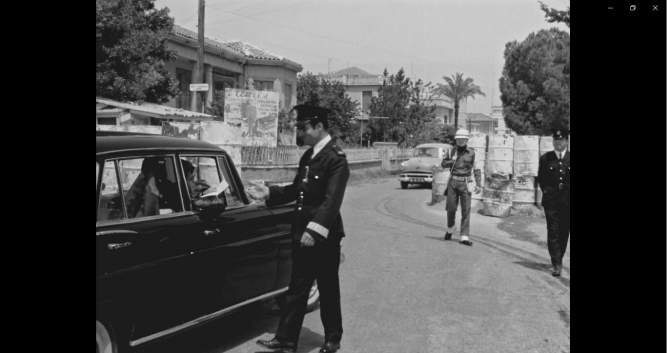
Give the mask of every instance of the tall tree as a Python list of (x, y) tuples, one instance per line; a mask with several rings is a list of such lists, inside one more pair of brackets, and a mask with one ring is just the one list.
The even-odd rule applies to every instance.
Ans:
[(154, 0), (96, 0), (96, 96), (123, 101), (145, 101), (155, 103), (164, 103), (179, 93), (177, 82), (164, 67), (164, 63), (176, 60), (176, 52), (168, 49), (167, 42), (173, 28), (174, 20), (169, 14), (167, 7), (159, 10), (154, 7)]
[(527, 134), (544, 135), (550, 133), (552, 125), (558, 123), (564, 125), (569, 124), (570, 116), (570, 79), (569, 69), (570, 47), (570, 34), (555, 28), (548, 30), (541, 30), (536, 33), (531, 33), (521, 44), (516, 41), (507, 43), (504, 54), (505, 60), (503, 75), (500, 79), (501, 100), (504, 108), (505, 122), (509, 128), (519, 134)]
[(545, 12), (545, 19), (550, 23), (565, 23), (569, 29), (570, 27), (570, 6), (567, 7), (567, 10), (563, 11), (557, 10), (553, 8), (550, 8), (545, 4), (539, 1), (538, 1), (541, 5), (541, 10)]
[(315, 75), (308, 72), (298, 76), (296, 104), (305, 104), (327, 108), (332, 110), (329, 122), (330, 132), (331, 136), (347, 143), (355, 143), (358, 141), (359, 131), (354, 128), (351, 123), (352, 119), (357, 116), (359, 109), (356, 102), (352, 101), (350, 97), (346, 94), (346, 89), (341, 82), (331, 81), (324, 77)]
[(401, 68), (396, 75), (391, 75), (378, 90), (378, 96), (372, 98), (370, 109), (370, 115), (374, 117), (388, 117), (388, 119), (371, 119), (369, 124), (372, 141), (379, 141), (385, 138), (397, 142), (399, 146), (413, 146), (417, 143), (432, 142), (432, 135), (421, 132), (425, 130), (435, 130), (435, 126), (430, 125), (434, 122), (436, 107), (424, 104), (421, 98), (422, 81), (418, 80), (414, 83), (404, 75), (404, 70)]
[(475, 95), (486, 96), (481, 90), (480, 87), (474, 84), (474, 80), (470, 78), (463, 79), (463, 74), (457, 72), (452, 78), (444, 76), (443, 79), (448, 83), (446, 84), (437, 83), (437, 87), (432, 90), (432, 93), (436, 95), (444, 95), (451, 99), (454, 103), (454, 117), (455, 115), (454, 124), (455, 128), (458, 129), (458, 119), (460, 104), (461, 101), (468, 98), (475, 98)]

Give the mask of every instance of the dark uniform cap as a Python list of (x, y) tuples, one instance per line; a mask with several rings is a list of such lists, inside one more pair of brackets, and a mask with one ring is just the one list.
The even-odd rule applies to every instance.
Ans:
[(329, 109), (320, 107), (305, 105), (297, 105), (293, 107), (293, 108), (297, 114), (296, 124), (294, 125), (298, 127), (304, 125), (314, 119), (321, 119), (326, 120), (328, 114), (332, 111)]
[(562, 138), (567, 138), (571, 130), (559, 128), (552, 128), (553, 138), (561, 139)]

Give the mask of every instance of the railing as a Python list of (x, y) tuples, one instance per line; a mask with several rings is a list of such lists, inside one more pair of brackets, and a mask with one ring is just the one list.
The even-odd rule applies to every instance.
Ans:
[[(243, 146), (241, 149), (241, 164), (247, 166), (274, 166), (297, 165), (301, 157), (309, 147), (285, 146), (279, 146), (275, 148), (250, 146)], [(392, 160), (411, 157), (413, 153), (413, 149), (384, 149), (364, 148), (362, 149), (343, 149), (348, 161), (383, 160)]]

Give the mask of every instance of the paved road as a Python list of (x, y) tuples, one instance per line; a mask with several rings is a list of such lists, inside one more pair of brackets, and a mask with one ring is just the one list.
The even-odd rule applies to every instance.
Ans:
[[(348, 187), (342, 212), (347, 236), (344, 241), (346, 260), (340, 271), (344, 333), (341, 352), (515, 352), (570, 352), (570, 252), (566, 253), (564, 276), (556, 279), (550, 275), (550, 263), (546, 247), (546, 225), (543, 218), (511, 217), (503, 219), (483, 216), (474, 209), (471, 218), (471, 238), (474, 242), (473, 248), (460, 245), (456, 236), (450, 241), (443, 240), (446, 223), (444, 204), (428, 205), (431, 190), (412, 187), (403, 191), (394, 179), (382, 179), (377, 182)], [(272, 301), (266, 301), (221, 320), (147, 347), (144, 352), (182, 352), (186, 353), (263, 352), (254, 342), (259, 338), (270, 339), (275, 331), (279, 312)], [(323, 341), (323, 331), (318, 310), (305, 316), (298, 353), (317, 352)]]

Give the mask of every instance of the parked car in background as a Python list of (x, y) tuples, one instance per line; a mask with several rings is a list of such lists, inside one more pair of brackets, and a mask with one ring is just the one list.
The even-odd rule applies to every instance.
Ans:
[(441, 167), (441, 162), (448, 150), (452, 148), (451, 144), (431, 143), (426, 144), (422, 144), (416, 147), (412, 156), (408, 161), (401, 163), (400, 168), (402, 171), (398, 178), (400, 182), (402, 189), (407, 189), (410, 184), (421, 184), (427, 186), (431, 186), (433, 181), (433, 174), (432, 169), (435, 167)]
[[(291, 273), (291, 255), (292, 227), (296, 219), (295, 203), (268, 208), (264, 204), (249, 199), (231, 158), (225, 150), (203, 141), (154, 135), (96, 131), (96, 349), (97, 353), (122, 352), (216, 319), (254, 302), (282, 295), (288, 289)], [(213, 193), (212, 207), (202, 204), (197, 196), (199, 190), (215, 190), (217, 185), (228, 186)], [(318, 290), (316, 285), (311, 292), (310, 305), (313, 310), (318, 306)]]

